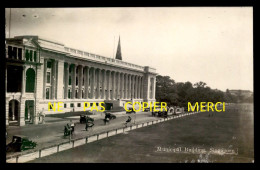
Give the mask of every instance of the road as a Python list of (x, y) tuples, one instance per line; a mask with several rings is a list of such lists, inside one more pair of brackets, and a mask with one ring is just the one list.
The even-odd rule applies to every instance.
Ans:
[[(64, 126), (72, 120), (75, 122), (75, 129), (74, 133), (71, 137), (71, 139), (74, 139), (98, 133), (105, 132), (111, 130), (115, 128), (124, 127), (123, 123), (127, 120), (127, 116), (132, 116), (132, 122), (133, 124), (136, 118), (136, 123), (144, 122), (159, 119), (151, 116), (151, 113), (147, 112), (140, 112), (136, 114), (123, 114), (117, 115), (117, 119), (111, 120), (109, 124), (105, 125), (104, 124), (103, 120), (99, 119), (94, 121), (95, 124), (93, 128), (88, 131), (85, 130), (85, 124), (79, 124), (79, 118), (67, 118), (62, 121), (58, 121), (58, 122), (35, 125), (29, 125), (22, 127), (8, 127), (8, 133), (10, 137), (6, 140), (6, 144), (7, 143), (11, 142), (12, 136), (15, 135), (23, 135), (28, 136), (30, 140), (37, 142), (37, 146), (35, 149), (44, 147), (63, 142), (69, 141), (69, 136), (64, 137)], [(12, 154), (14, 153), (7, 153), (7, 156)]]

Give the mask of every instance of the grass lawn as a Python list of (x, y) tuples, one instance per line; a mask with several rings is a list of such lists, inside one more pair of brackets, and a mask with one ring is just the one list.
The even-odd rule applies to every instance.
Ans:
[[(251, 163), (254, 159), (254, 146), (253, 111), (253, 104), (249, 105), (242, 105), (230, 107), (226, 106), (226, 112), (214, 112), (213, 116), (209, 116), (209, 113), (201, 113), (176, 119), (131, 131), (127, 134), (122, 134), (111, 137), (95, 142), (68, 150), (32, 161), (30, 162), (137, 162), (167, 162), (171, 163), (198, 162), (215, 162), (213, 163), (224, 162), (230, 163), (239, 162), (244, 162)], [(192, 149), (200, 149), (206, 152), (192, 152)], [(236, 153), (237, 154), (228, 154), (227, 149)], [(191, 149), (189, 152), (183, 152), (185, 148)], [(216, 151), (225, 150), (224, 154)], [(181, 152), (176, 151), (177, 148), (181, 148)], [(214, 148), (215, 152), (208, 152)], [(159, 147), (163, 150), (158, 151)]]

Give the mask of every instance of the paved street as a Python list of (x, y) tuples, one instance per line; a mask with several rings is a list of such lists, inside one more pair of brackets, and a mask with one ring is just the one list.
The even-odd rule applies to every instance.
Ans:
[[(63, 162), (61, 163), (70, 162), (74, 163), (79, 162), (163, 162), (250, 162), (254, 161), (254, 150), (253, 111), (252, 105), (246, 105), (241, 107), (235, 107), (227, 108), (226, 112), (216, 112), (209, 116), (209, 113), (201, 113), (176, 119), (131, 131), (129, 133), (121, 134), (104, 139), (64, 151), (45, 157), (31, 161), (31, 163), (44, 162)], [(204, 150), (207, 152), (192, 152), (192, 148)], [(181, 151), (172, 152), (174, 148), (181, 148)], [(224, 150), (228, 150), (236, 152), (233, 154), (229, 154), (233, 152), (221, 152)], [(191, 151), (184, 152), (185, 148), (189, 148)], [(159, 151), (158, 148), (165, 148)], [(214, 149), (212, 152), (208, 152), (212, 149)]]
[[(72, 120), (75, 122), (75, 131), (73, 136), (72, 134), (72, 139), (83, 137), (89, 135), (103, 132), (124, 126), (123, 123), (127, 120), (127, 116), (132, 116), (132, 122), (133, 124), (136, 118), (136, 123), (144, 122), (159, 119), (155, 117), (152, 117), (150, 112), (140, 112), (136, 114), (125, 114), (125, 112), (120, 114), (114, 113), (117, 115), (117, 119), (111, 120), (109, 124), (105, 125), (103, 121), (104, 115), (95, 118), (95, 124), (93, 128), (88, 131), (85, 130), (85, 124), (79, 124), (79, 116), (74, 117), (56, 118), (58, 119), (53, 118), (49, 119), (51, 121), (47, 121), (46, 124), (32, 125), (28, 125), (23, 127), (11, 126), (7, 129), (8, 131), (9, 137), (6, 141), (6, 143), (11, 142), (13, 135), (24, 135), (30, 137), (28, 138), (38, 143), (36, 149), (67, 141), (69, 141), (69, 136), (65, 137), (63, 134), (64, 126)], [(11, 154), (14, 153), (7, 153), (7, 156)]]

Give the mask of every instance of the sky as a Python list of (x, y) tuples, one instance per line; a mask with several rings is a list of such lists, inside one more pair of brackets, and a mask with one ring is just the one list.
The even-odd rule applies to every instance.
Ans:
[(157, 73), (164, 76), (169, 76), (177, 82), (184, 82), (189, 81), (193, 84), (200, 81), (204, 82), (213, 89), (218, 89), (224, 91), (227, 89), (236, 89), (249, 90), (253, 91), (253, 7), (155, 7), (151, 8), (143, 7), (133, 8), (12, 8), (10, 17), (10, 9), (6, 7), (6, 38), (23, 35), (37, 35), (41, 37), (60, 42), (69, 47), (112, 58), (115, 58), (119, 36), (120, 35), (122, 59), (127, 62), (143, 66), (149, 66), (155, 68)]

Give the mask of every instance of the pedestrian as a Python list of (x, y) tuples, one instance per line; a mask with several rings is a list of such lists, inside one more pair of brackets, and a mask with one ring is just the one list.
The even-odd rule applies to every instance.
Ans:
[(42, 120), (42, 124), (45, 124), (45, 115), (44, 108), (42, 108), (41, 114)]
[(73, 123), (71, 119), (70, 122), (70, 127), (72, 131), (73, 133), (74, 131), (75, 126), (74, 121)]
[(125, 126), (127, 126), (127, 124), (131, 122), (131, 117), (129, 115), (128, 118), (125, 123)]

